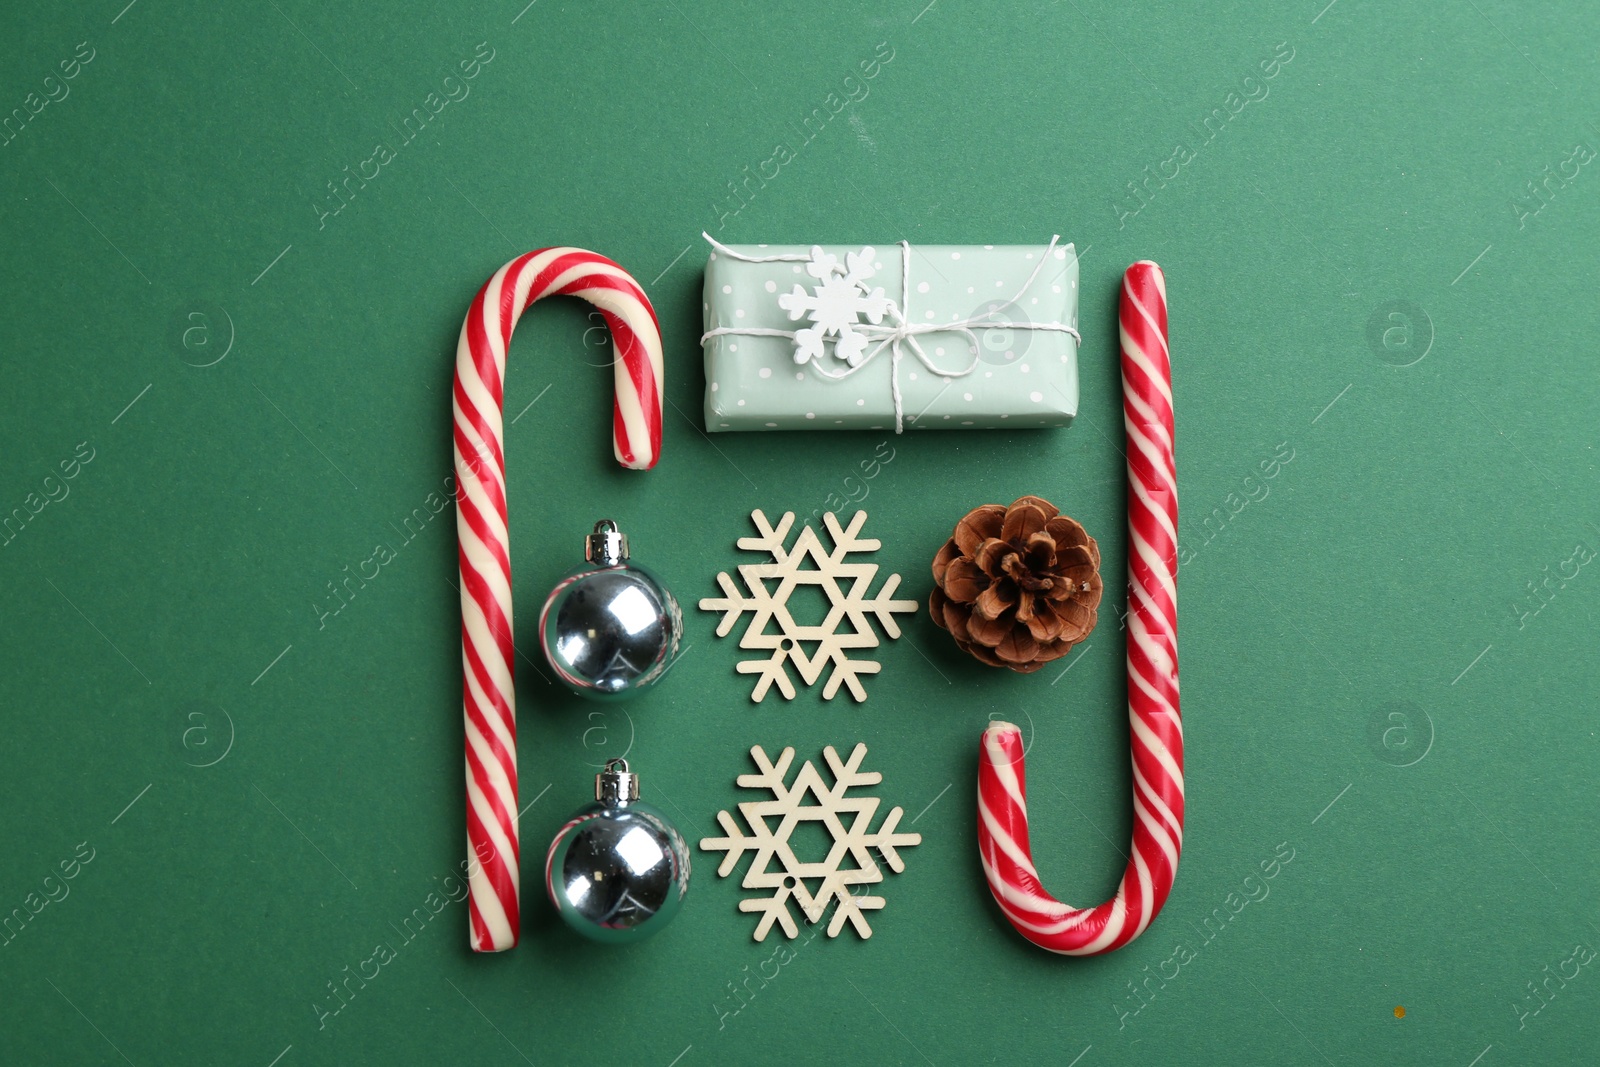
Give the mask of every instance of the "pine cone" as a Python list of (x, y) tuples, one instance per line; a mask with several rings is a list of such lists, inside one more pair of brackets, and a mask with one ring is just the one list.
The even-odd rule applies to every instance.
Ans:
[(960, 647), (984, 663), (1027, 673), (1063, 656), (1094, 629), (1103, 587), (1098, 571), (1100, 556), (1097, 544), (1081, 525), (1041, 498), (1025, 495), (1008, 507), (992, 504), (973, 509), (960, 522), (931, 565), (936, 583), (929, 605), (934, 622), (951, 633)]

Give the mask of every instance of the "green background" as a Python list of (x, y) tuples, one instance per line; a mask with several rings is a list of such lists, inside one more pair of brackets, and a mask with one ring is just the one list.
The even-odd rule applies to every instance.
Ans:
[[(8, 1064), (701, 1063), (1560, 1063), (1590, 1055), (1600, 1034), (1600, 976), (1565, 960), (1597, 944), (1595, 583), (1596, 300), (1597, 13), (1583, 4), (1235, 3), (1185, 15), (1147, 3), (723, 3), (484, 0), (450, 5), (96, 0), (8, 5), (0, 38), (0, 115), (11, 113), (86, 41), (94, 57), (0, 152), (0, 514), (63, 490), (0, 549), (1, 915), (22, 907), (83, 841), (94, 857), (0, 952), (0, 1059)], [(513, 556), (522, 652), (536, 659), (530, 619), (595, 518), (614, 516), (687, 606), (713, 591), (755, 509), (808, 513), (863, 484), (879, 561), (923, 597), (932, 553), (969, 506), (1039, 492), (1098, 535), (1113, 591), (1125, 561), (1114, 312), (1120, 269), (1149, 256), (1169, 274), (1184, 546), (1182, 640), (1190, 817), (1176, 891), (1148, 934), (1105, 959), (1059, 959), (1022, 942), (996, 912), (976, 862), (973, 799), (977, 736), (991, 715), (1025, 724), (1040, 873), (1058, 897), (1088, 904), (1113, 890), (1129, 825), (1121, 638), (1111, 606), (1068, 674), (1002, 675), (968, 661), (922, 616), (885, 648), (865, 705), (802, 696), (755, 706), (711, 615), (688, 611), (683, 660), (647, 698), (602, 710), (557, 694), (521, 664), (526, 917), (521, 947), (492, 959), (468, 954), (465, 911), (453, 904), (320, 1031), (316, 1006), (464, 856), (455, 536), (446, 511), (336, 615), (318, 606), (450, 473), (449, 384), (458, 325), (477, 286), (513, 253), (561, 242), (601, 250), (632, 270), (655, 299), (667, 345), (666, 434), (658, 470), (623, 473), (610, 458), (607, 352), (576, 301), (537, 308), (518, 330), (506, 388)], [(701, 229), (729, 241), (1036, 242), (1057, 231), (1083, 249), (1082, 415), (1064, 432), (928, 434), (905, 439), (871, 482), (849, 482), (882, 434), (700, 434)], [(650, 797), (694, 839), (708, 832), (757, 744), (810, 757), (858, 742), (924, 841), (887, 885), (872, 939), (810, 940), (734, 1015), (730, 989), (772, 956), (703, 852), (684, 912), (653, 942), (604, 951), (554, 925), (537, 877), (544, 841), (588, 793), (594, 763), (627, 748)], [(341, 212), (318, 223), (326, 183), (359, 166), (481, 41), (494, 58)], [(883, 42), (894, 58), (734, 214), (729, 189)], [(1181, 944), (1194, 958), (1139, 1002), (1128, 986), (1160, 971)], [(94, 457), (67, 482), (44, 481), (84, 441)], [(1208, 943), (1201, 920), (1261, 892)], [(1294, 457), (1264, 481), (1259, 466), (1281, 448)], [(1294, 859), (1258, 881), (1280, 844)], [(1262, 79), (1281, 41), (1294, 58)]]

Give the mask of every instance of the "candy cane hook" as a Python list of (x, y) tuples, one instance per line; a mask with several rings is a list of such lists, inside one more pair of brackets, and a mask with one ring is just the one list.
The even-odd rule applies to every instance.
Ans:
[(662, 344), (653, 309), (638, 283), (612, 260), (584, 250), (557, 246), (528, 253), (507, 263), (488, 280), (473, 301), (460, 334), (453, 399), (464, 683), (470, 944), (475, 951), (501, 951), (515, 946), (519, 932), (519, 857), (511, 596), (502, 410), (506, 352), (519, 317), (531, 303), (551, 295), (579, 296), (599, 309), (611, 331), (615, 354), (614, 448), (617, 461), (629, 469), (650, 469), (658, 461), (662, 422)]
[(982, 735), (978, 781), (980, 854), (991, 891), (1009, 921), (1024, 937), (1047, 950), (1068, 955), (1094, 955), (1118, 949), (1140, 935), (1159, 913), (1173, 885), (1181, 850), (1184, 804), (1176, 642), (1177, 515), (1166, 297), (1163, 273), (1156, 264), (1144, 260), (1128, 268), (1123, 281), (1119, 313), (1128, 470), (1129, 544), (1127, 661), (1134, 820), (1129, 862), (1114, 898), (1089, 910), (1058, 903), (1041, 887), (1031, 856), (1026, 810), (1023, 747), (1019, 729), (1010, 723), (994, 723)]

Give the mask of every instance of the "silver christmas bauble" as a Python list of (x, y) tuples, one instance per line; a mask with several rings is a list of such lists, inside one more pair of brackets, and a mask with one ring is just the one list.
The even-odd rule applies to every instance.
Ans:
[(546, 856), (546, 889), (563, 921), (587, 938), (606, 943), (628, 943), (644, 939), (659, 931), (675, 916), (688, 889), (690, 866), (689, 848), (678, 831), (659, 810), (638, 802), (638, 777), (629, 773), (626, 759), (612, 759), (596, 778), (596, 803), (580, 810), (557, 832)]
[(585, 563), (560, 581), (545, 601), (539, 624), (542, 647), (558, 678), (578, 695), (599, 699), (621, 699), (653, 684), (665, 674), (677, 652), (683, 623), (677, 601), (652, 573), (629, 563), (627, 539), (612, 520), (601, 520), (586, 541)]

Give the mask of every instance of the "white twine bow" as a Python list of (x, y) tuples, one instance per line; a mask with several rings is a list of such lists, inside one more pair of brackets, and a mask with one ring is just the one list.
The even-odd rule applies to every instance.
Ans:
[[(867, 322), (853, 321), (835, 340), (835, 355), (846, 363), (846, 369), (836, 372), (824, 367), (820, 349), (828, 331), (815, 329), (794, 331), (757, 327), (719, 327), (702, 334), (701, 342), (720, 336), (759, 336), (787, 338), (796, 343), (795, 363), (811, 362), (814, 372), (831, 381), (843, 380), (865, 368), (885, 349), (890, 352), (891, 370), (890, 380), (895, 418), (895, 433), (902, 434), (904, 418), (899, 372), (904, 346), (933, 374), (948, 379), (966, 377), (976, 370), (980, 362), (979, 343), (973, 328), (1034, 330), (1065, 333), (1081, 344), (1078, 330), (1060, 322), (1046, 323), (995, 321), (988, 315), (1015, 304), (1028, 292), (1060, 239), (1055, 234), (1024, 285), (1006, 302), (991, 305), (987, 316), (973, 316), (944, 323), (910, 323), (910, 244), (900, 240), (902, 267), (902, 300), (906, 308), (883, 296), (881, 290), (869, 293), (859, 279), (850, 276), (859, 293), (875, 302)], [(954, 369), (939, 367), (918, 342), (918, 336), (947, 332), (960, 334), (967, 340), (972, 358), (965, 367)], [(735, 251), (703, 232), (702, 236), (721, 254), (746, 263), (810, 262), (828, 259), (817, 246), (810, 254), (791, 253), (768, 256), (748, 256)], [(841, 353), (841, 343), (852, 334), (859, 335)], [(861, 256), (870, 260), (871, 248), (863, 248)], [(791, 318), (800, 318), (800, 312), (791, 309)]]

